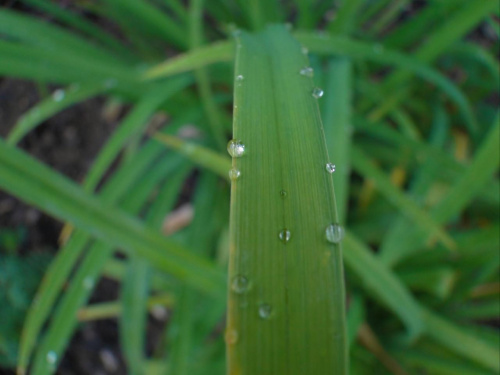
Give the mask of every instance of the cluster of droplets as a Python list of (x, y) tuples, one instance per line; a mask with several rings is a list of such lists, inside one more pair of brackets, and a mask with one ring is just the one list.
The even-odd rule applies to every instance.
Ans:
[[(229, 141), (227, 146), (227, 150), (230, 156), (234, 158), (238, 158), (243, 156), (245, 152), (245, 146), (241, 141), (236, 139), (233, 139)], [(241, 175), (241, 171), (238, 169), (233, 167), (229, 172), (229, 177), (231, 181), (236, 181)]]

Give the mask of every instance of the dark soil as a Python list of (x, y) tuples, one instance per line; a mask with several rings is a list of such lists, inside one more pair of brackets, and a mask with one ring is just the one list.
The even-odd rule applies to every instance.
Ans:
[[(97, 98), (79, 104), (60, 113), (41, 125), (20, 142), (19, 146), (40, 161), (50, 166), (74, 181), (81, 182), (97, 153), (115, 126), (114, 122), (106, 121), (103, 116), (104, 100)], [(118, 329), (115, 321), (105, 320), (82, 325), (74, 337), (58, 370), (58, 374), (70, 375), (97, 374), (126, 374), (118, 343)], [(19, 254), (24, 255), (34, 252), (50, 251), (55, 252), (58, 246), (58, 238), (62, 227), (62, 223), (21, 202), (7, 193), (0, 190), (0, 230), (23, 228), (25, 233), (19, 247)], [(24, 113), (41, 99), (38, 88), (31, 83), (19, 80), (0, 79), (0, 136), (4, 138), (20, 117)], [(92, 298), (92, 302), (108, 301), (117, 298), (119, 291), (118, 284), (109, 280), (102, 280), (97, 287)], [(15, 374), (10, 370), (0, 368), (0, 374)]]

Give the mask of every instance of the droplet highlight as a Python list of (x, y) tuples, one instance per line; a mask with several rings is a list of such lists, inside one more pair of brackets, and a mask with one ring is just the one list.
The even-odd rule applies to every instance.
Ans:
[(237, 169), (236, 168), (232, 168), (229, 172), (229, 178), (233, 181), (237, 180), (241, 176), (241, 172)]
[(326, 171), (331, 174), (335, 172), (336, 166), (332, 163), (327, 163), (325, 167)]
[(286, 198), (288, 194), (286, 190), (281, 190), (280, 193), (279, 193), (282, 198)]
[(248, 291), (250, 286), (250, 283), (247, 277), (241, 275), (237, 275), (232, 279), (231, 284), (231, 288), (234, 292), (238, 294), (242, 294)]
[(308, 77), (313, 77), (314, 75), (314, 71), (312, 67), (304, 67), (299, 71), (300, 75)]
[(315, 88), (314, 88), (312, 92), (312, 96), (317, 99), (321, 98), (324, 94), (324, 92), (321, 88), (317, 87)]
[(269, 319), (271, 316), (273, 310), (272, 309), (271, 305), (267, 304), (268, 303), (264, 303), (260, 305), (258, 309), (258, 314), (261, 319)]
[(229, 141), (227, 146), (227, 150), (231, 157), (242, 157), (245, 152), (245, 146), (241, 141), (236, 139), (233, 139)]
[(291, 237), (291, 231), (285, 228), (279, 232), (279, 239), (284, 243), (286, 243), (290, 241)]
[(338, 224), (332, 224), (328, 226), (327, 226), (325, 231), (325, 235), (328, 242), (332, 243), (337, 244), (341, 242), (344, 236), (344, 228)]
[(58, 102), (64, 99), (66, 94), (65, 95), (65, 91), (61, 89), (59, 89), (55, 91), (54, 92), (52, 95), (53, 100), (57, 102)]
[(240, 74), (241, 75), (237, 75), (236, 77), (236, 81), (240, 82), (244, 80), (244, 76)]
[(57, 361), (57, 355), (55, 351), (49, 351), (47, 354), (46, 359), (49, 364), (54, 365)]

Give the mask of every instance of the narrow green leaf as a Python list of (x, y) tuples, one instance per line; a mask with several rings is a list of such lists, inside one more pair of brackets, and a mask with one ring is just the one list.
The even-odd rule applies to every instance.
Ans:
[(237, 40), (235, 103), (233, 130), (234, 138), (242, 141), (246, 147), (243, 156), (233, 158), (234, 173), (231, 193), (230, 246), (228, 320), (226, 334), (228, 362), (228, 374), (320, 374), (324, 373), (347, 374), (343, 276), (341, 252), (336, 236), (332, 236), (335, 243), (328, 242), (325, 233), (326, 229), (337, 221), (332, 179), (325, 166), (329, 161), (316, 99), (313, 95), (314, 84), (309, 76), (300, 74), (300, 70), (309, 64), (299, 45), (282, 26), (270, 26), (256, 37), (243, 32)]
[(141, 255), (157, 267), (182, 279), (195, 287), (219, 297), (225, 284), (223, 275), (211, 265), (208, 261), (192, 255), (183, 247), (172, 240), (146, 228), (143, 224), (118, 210), (104, 205), (100, 200), (85, 193), (82, 189), (22, 152), (0, 141), (0, 186), (14, 195), (58, 218), (67, 221), (107, 243)]
[[(8, 136), (7, 141), (10, 144), (16, 144), (27, 134), (43, 122), (55, 114), (72, 105), (85, 100), (105, 90), (105, 88), (101, 85), (88, 85), (83, 87), (76, 86), (60, 91), (56, 91), (53, 96), (46, 99), (23, 114), (19, 121), (13, 127)], [(63, 96), (58, 99), (57, 95)]]
[(365, 156), (363, 152), (357, 148), (353, 148), (351, 152), (353, 168), (365, 177), (370, 179), (374, 182), (376, 186), (386, 199), (399, 208), (399, 210), (413, 220), (413, 222), (426, 232), (427, 235), (435, 235), (444, 245), (450, 249), (454, 249), (456, 245), (453, 240), (431, 217), (394, 185), (391, 182), (377, 166)]
[(147, 70), (143, 77), (146, 79), (156, 79), (196, 69), (213, 63), (220, 62), (230, 61), (234, 55), (232, 42), (226, 41), (224, 42), (219, 42), (208, 46), (200, 47), (196, 49), (168, 60)]

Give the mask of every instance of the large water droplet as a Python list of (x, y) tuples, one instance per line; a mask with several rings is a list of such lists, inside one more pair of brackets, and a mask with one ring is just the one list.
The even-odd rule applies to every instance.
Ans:
[(334, 164), (330, 163), (327, 163), (325, 167), (326, 171), (331, 174), (335, 172), (335, 168), (336, 168)]
[(287, 229), (285, 228), (279, 232), (279, 238), (282, 242), (286, 243), (290, 241), (291, 236), (291, 232)]
[(248, 291), (250, 286), (250, 282), (249, 281), (246, 277), (241, 275), (236, 275), (232, 280), (231, 284), (231, 288), (234, 292), (238, 294), (242, 294)]
[(64, 99), (65, 95), (66, 95), (64, 90), (60, 89), (59, 89), (55, 91), (54, 92), (52, 95), (53, 100), (57, 102), (58, 102)]
[(229, 178), (233, 181), (237, 180), (240, 177), (241, 173), (238, 169), (234, 168), (232, 168), (229, 172)]
[(57, 361), (57, 356), (56, 352), (52, 351), (49, 351), (47, 354), (46, 359), (49, 364), (54, 365)]
[(258, 314), (260, 318), (264, 319), (268, 319), (270, 318), (272, 313), (272, 306), (266, 303), (261, 303), (258, 309)]
[(341, 242), (344, 236), (344, 228), (341, 226), (337, 224), (331, 224), (326, 227), (325, 234), (327, 241), (333, 243), (337, 244)]
[(323, 96), (324, 92), (321, 88), (317, 87), (315, 88), (314, 88), (312, 92), (312, 96), (317, 99), (321, 98)]
[(225, 340), (226, 344), (231, 345), (233, 345), (237, 343), (238, 339), (238, 332), (235, 330), (227, 330), (225, 334)]
[(299, 71), (300, 75), (302, 75), (308, 77), (313, 77), (314, 73), (314, 71), (312, 67), (304, 67)]
[(231, 157), (242, 157), (245, 151), (245, 145), (239, 140), (233, 139), (228, 142), (227, 146), (227, 150)]

